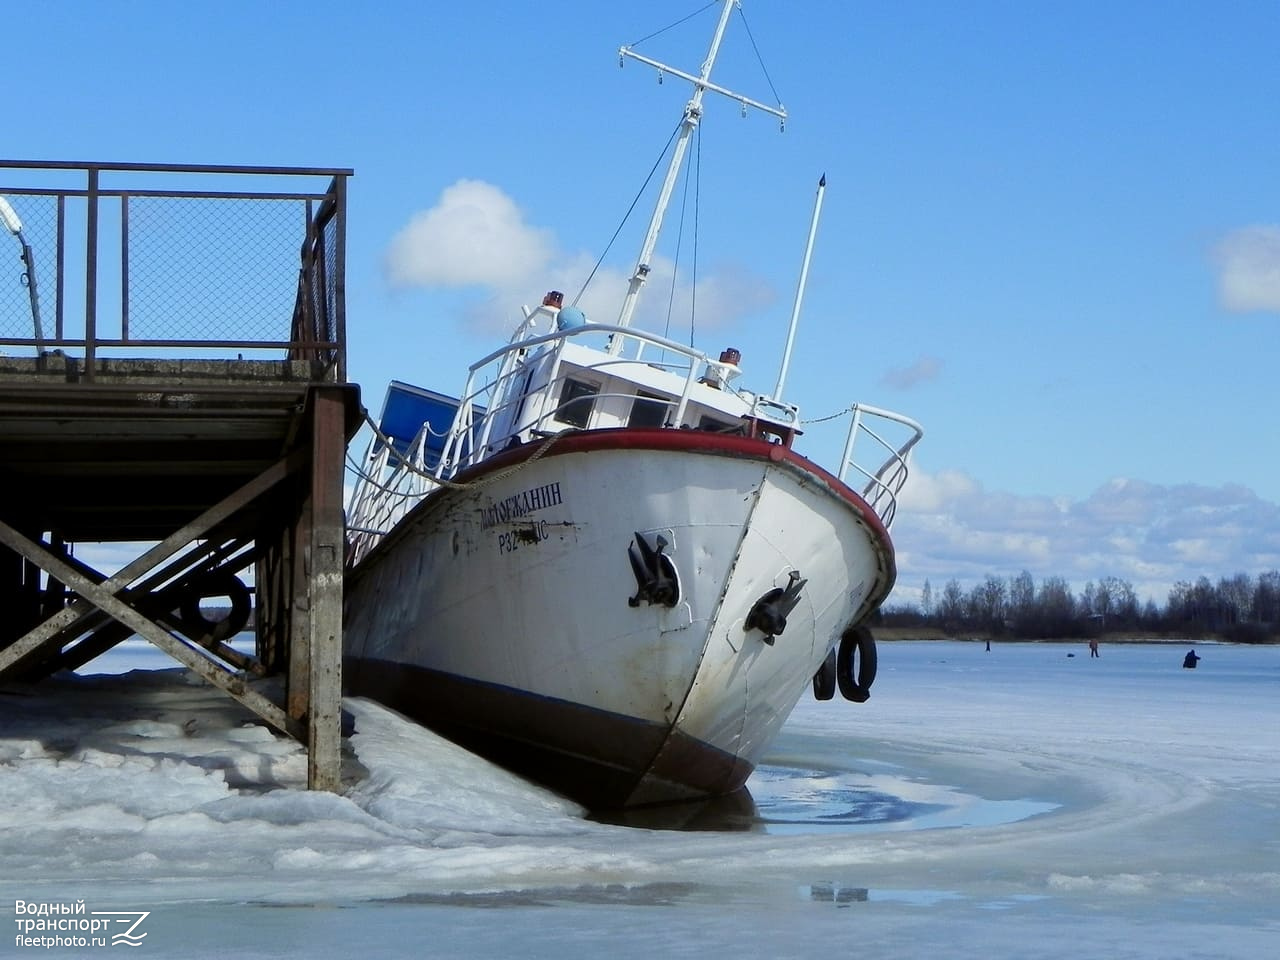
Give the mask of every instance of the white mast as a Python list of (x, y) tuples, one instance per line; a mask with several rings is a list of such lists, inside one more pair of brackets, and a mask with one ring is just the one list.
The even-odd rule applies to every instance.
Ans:
[[(740, 0), (724, 0), (723, 10), (707, 56), (702, 65), (700, 75), (696, 77), (636, 53), (626, 46), (619, 48), (620, 58), (629, 57), (659, 69), (659, 77), (669, 74), (694, 83), (694, 94), (685, 107), (683, 119), (671, 161), (619, 316), (618, 325), (625, 328), (630, 325), (639, 293), (651, 271), (651, 261), (668, 204), (686, 154), (689, 139), (701, 119), (704, 93), (709, 90), (739, 101), (744, 112), (749, 105), (786, 121), (786, 109), (770, 107), (708, 81), (733, 7), (740, 4)], [(621, 338), (611, 338), (608, 352), (616, 354), (621, 348)]]
[(803, 298), (807, 283), (807, 277), (826, 185), (825, 172), (819, 180), (811, 223), (800, 275), (778, 380), (771, 400), (781, 401)]

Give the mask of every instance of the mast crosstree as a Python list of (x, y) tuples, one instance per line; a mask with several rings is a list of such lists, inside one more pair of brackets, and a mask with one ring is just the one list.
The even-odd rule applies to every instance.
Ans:
[[(619, 326), (628, 327), (631, 323), (639, 295), (651, 271), (653, 254), (673, 189), (686, 156), (689, 139), (701, 120), (704, 95), (708, 90), (739, 102), (744, 112), (749, 108), (757, 109), (776, 117), (784, 124), (787, 117), (785, 108), (769, 106), (709, 81), (733, 7), (740, 5), (740, 0), (724, 0), (720, 18), (707, 55), (697, 77), (635, 52), (627, 45), (619, 49), (620, 60), (630, 58), (658, 69), (660, 77), (668, 74), (692, 82), (695, 91), (685, 107), (683, 118), (672, 156), (622, 307), (618, 321)], [(607, 349), (615, 355), (621, 348), (621, 338), (614, 338)]]

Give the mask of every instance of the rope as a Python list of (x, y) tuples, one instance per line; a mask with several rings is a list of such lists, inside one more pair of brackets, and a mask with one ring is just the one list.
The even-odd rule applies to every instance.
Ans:
[[(362, 467), (348, 451), (346, 458), (349, 467), (359, 478), (387, 494), (402, 499), (425, 497), (430, 491), (419, 493), (397, 490), (381, 482)], [(411, 466), (407, 462), (400, 461), (407, 466)]]
[(809, 425), (821, 423), (836, 419), (851, 413), (854, 409), (853, 404), (833, 414), (824, 417), (812, 419), (803, 419), (799, 422), (803, 425)]

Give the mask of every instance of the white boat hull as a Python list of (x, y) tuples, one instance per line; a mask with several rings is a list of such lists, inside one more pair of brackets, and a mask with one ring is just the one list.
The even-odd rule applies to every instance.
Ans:
[[(851, 489), (789, 449), (756, 440), (673, 429), (585, 432), (504, 453), (428, 496), (348, 577), (344, 669), (348, 692), (375, 698), (493, 759), (599, 810), (728, 794), (741, 787), (844, 629), (872, 611), (892, 588), (893, 552), (881, 520)], [(661, 537), (680, 584), (675, 606), (640, 601), (628, 551), (639, 533), (652, 545)], [(744, 625), (763, 594), (788, 586), (795, 572), (806, 581), (782, 631), (769, 642), (763, 630)]]

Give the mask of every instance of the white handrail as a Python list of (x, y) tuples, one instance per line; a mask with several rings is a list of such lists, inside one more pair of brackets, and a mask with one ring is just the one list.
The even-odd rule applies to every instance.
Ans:
[[(862, 496), (879, 516), (886, 529), (890, 529), (896, 515), (897, 497), (908, 478), (910, 453), (923, 436), (923, 427), (916, 421), (898, 413), (869, 405), (854, 403), (850, 409), (852, 418), (843, 453), (838, 478), (845, 482), (851, 468), (867, 480), (861, 492)], [(864, 436), (869, 438), (886, 457), (875, 470), (867, 469), (854, 459), (854, 450), (857, 439)], [(867, 423), (868, 418), (896, 424), (909, 430), (908, 438), (896, 445)]]
[[(468, 378), (454, 423), (445, 441), (443, 454), (435, 472), (437, 477), (446, 478), (462, 467), (473, 464), (487, 455), (493, 425), (499, 414), (515, 408), (526, 396), (524, 391), (509, 389), (515, 378), (525, 374), (525, 368), (502, 363), (497, 377), (478, 388), (474, 386), (478, 375), (486, 368), (518, 351), (530, 351), (546, 344), (561, 344), (573, 338), (608, 335), (617, 343), (635, 341), (638, 351), (649, 345), (685, 358), (688, 364), (670, 363), (663, 365), (673, 373), (683, 368), (685, 383), (677, 410), (677, 417), (682, 417), (698, 375), (714, 372), (723, 376), (728, 366), (691, 347), (653, 333), (611, 324), (586, 323), (580, 326), (555, 331), (510, 342), (470, 366)], [(470, 411), (476, 405), (484, 408), (480, 432), (464, 456), (462, 448), (475, 431), (470, 419)], [(613, 356), (595, 365), (594, 370), (606, 370), (613, 365), (623, 368), (641, 361), (620, 356)], [(793, 413), (795, 408), (779, 405)]]

